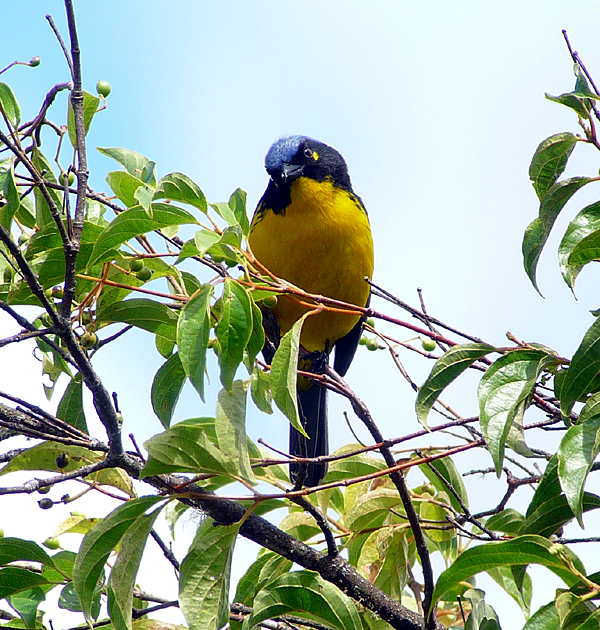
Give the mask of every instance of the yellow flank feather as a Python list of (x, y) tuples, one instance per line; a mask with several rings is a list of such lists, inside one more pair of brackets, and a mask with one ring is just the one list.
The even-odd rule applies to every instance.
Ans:
[[(373, 243), (367, 215), (357, 198), (350, 192), (335, 185), (331, 180), (319, 181), (306, 177), (300, 177), (291, 184), (291, 201), (285, 210), (278, 214), (267, 208), (261, 208), (254, 218), (249, 239), (250, 246), (257, 259), (275, 275), (306, 291), (361, 306), (365, 306), (371, 289), (364, 279), (365, 275), (371, 279), (373, 272)], [(310, 352), (330, 350), (335, 342), (349, 333), (360, 316), (326, 312), (306, 318), (301, 337), (301, 345)], [(280, 297), (272, 311), (279, 324), (282, 335), (289, 331), (295, 322), (309, 309), (286, 297)]]

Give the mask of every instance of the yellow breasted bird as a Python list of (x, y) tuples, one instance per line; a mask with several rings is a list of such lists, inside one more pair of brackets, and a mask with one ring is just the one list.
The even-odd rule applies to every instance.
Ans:
[[(370, 288), (364, 277), (372, 278), (374, 263), (373, 243), (368, 217), (362, 201), (353, 191), (346, 163), (340, 153), (319, 141), (303, 136), (291, 136), (281, 139), (272, 145), (265, 159), (265, 166), (270, 178), (266, 191), (259, 202), (252, 221), (249, 241), (253, 254), (270, 272), (307, 292), (332, 298), (360, 306), (368, 305)], [(346, 373), (353, 359), (361, 334), (362, 320), (360, 316), (326, 311), (308, 317), (304, 323), (299, 343), (306, 354), (301, 359), (302, 370), (321, 372), (329, 354), (335, 347), (334, 368), (342, 376)], [(298, 399), (301, 418), (310, 440), (304, 440), (294, 428), (290, 427), (290, 454), (299, 457), (316, 457), (328, 454), (328, 439), (326, 389), (307, 379), (298, 379)], [(287, 333), (293, 325), (309, 308), (286, 296), (280, 296), (272, 311), (281, 335)], [(308, 466), (305, 485), (310, 486), (318, 485), (326, 473), (328, 465), (315, 463)], [(296, 479), (299, 465), (291, 464), (290, 471), (292, 479)]]

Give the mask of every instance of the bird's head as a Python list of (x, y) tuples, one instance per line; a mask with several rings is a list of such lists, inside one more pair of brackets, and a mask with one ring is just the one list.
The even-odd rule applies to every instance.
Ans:
[(346, 163), (340, 153), (330, 146), (308, 137), (295, 135), (280, 139), (271, 146), (265, 158), (265, 166), (269, 175), (276, 186), (289, 185), (296, 179), (300, 177), (308, 177), (320, 181), (331, 179), (335, 185), (351, 190), (351, 184)]

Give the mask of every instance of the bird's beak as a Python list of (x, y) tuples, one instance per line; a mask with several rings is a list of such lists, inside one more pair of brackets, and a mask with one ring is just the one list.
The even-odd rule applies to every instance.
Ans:
[(303, 166), (295, 164), (287, 163), (283, 163), (281, 171), (282, 175), (282, 179), (285, 183), (287, 180), (292, 181), (301, 175), (303, 170)]

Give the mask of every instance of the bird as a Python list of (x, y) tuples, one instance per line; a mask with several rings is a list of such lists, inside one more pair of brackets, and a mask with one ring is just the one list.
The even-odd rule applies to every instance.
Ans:
[[(336, 149), (310, 137), (299, 135), (282, 137), (270, 147), (265, 159), (265, 168), (270, 178), (266, 189), (256, 208), (251, 224), (248, 242), (255, 259), (275, 276), (309, 293), (324, 296), (362, 307), (369, 306), (370, 286), (366, 279), (372, 279), (374, 267), (374, 249), (370, 224), (363, 201), (353, 190), (346, 162)], [(334, 368), (342, 377), (346, 374), (354, 357), (362, 332), (363, 317), (359, 314), (351, 314), (322, 311), (305, 319), (300, 338), (300, 366), (303, 370), (321, 374), (328, 363), (330, 353), (334, 351)], [(297, 395), (300, 417), (308, 437), (307, 441), (291, 424), (289, 449), (292, 456), (315, 458), (328, 454), (327, 389), (307, 378), (298, 378)], [(282, 337), (311, 307), (283, 294), (268, 314), (275, 322)], [(327, 471), (327, 462), (308, 463), (303, 485), (313, 487), (319, 485)], [(290, 478), (295, 482), (301, 467), (296, 461), (290, 464)], [(269, 362), (273, 354), (266, 346), (262, 353)]]

